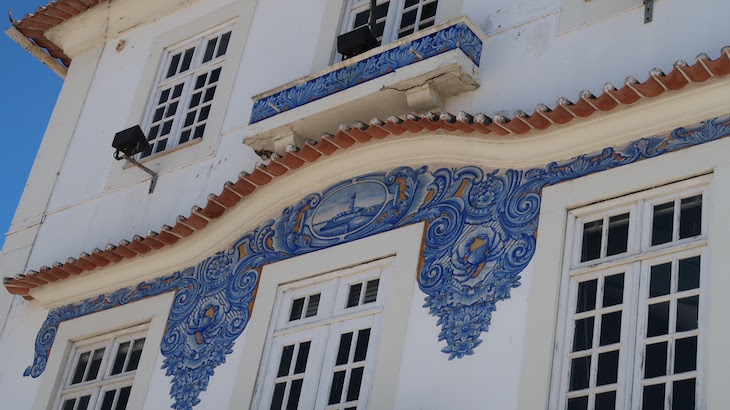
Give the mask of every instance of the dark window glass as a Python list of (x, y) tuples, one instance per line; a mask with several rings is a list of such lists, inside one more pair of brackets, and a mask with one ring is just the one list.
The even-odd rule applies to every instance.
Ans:
[(76, 402), (76, 399), (74, 398), (72, 399), (66, 400), (63, 405), (63, 410), (73, 410)]
[(642, 410), (664, 410), (664, 404), (665, 384), (657, 384), (659, 385), (645, 386), (643, 392), (643, 397)]
[(422, 9), (421, 16), (421, 20), (425, 20), (434, 16), (435, 16), (438, 2), (434, 1), (434, 2), (424, 5)]
[(597, 385), (599, 386), (609, 384), (616, 383), (618, 379), (619, 351), (616, 350), (599, 354), (598, 358), (598, 362)]
[(292, 306), (290, 314), (289, 321), (299, 320), (302, 316), (302, 314), (304, 306), (304, 299), (306, 298), (297, 298), (292, 302)]
[(218, 38), (217, 37), (209, 40), (207, 43), (206, 49), (203, 60), (203, 64), (211, 60), (213, 56), (217, 42)]
[(579, 313), (593, 310), (595, 309), (596, 301), (597, 279), (578, 283), (577, 305), (576, 309), (576, 313)]
[(187, 71), (190, 67), (195, 48), (194, 47), (185, 51), (182, 64), (180, 70), (181, 73)]
[(305, 317), (311, 317), (316, 315), (318, 310), (319, 302), (320, 298), (320, 294), (313, 294), (315, 295), (310, 295), (307, 306), (307, 311), (306, 309)]
[(586, 389), (589, 385), (589, 381), (591, 361), (591, 356), (581, 357), (572, 359), (571, 362), (569, 389), (571, 391)]
[(184, 84), (182, 82), (174, 87), (173, 92), (172, 98), (174, 99), (179, 97), (181, 96)]
[(434, 25), (435, 20), (430, 20), (422, 24), (421, 22), (419, 25), (419, 30), (422, 30), (426, 28), (430, 27)]
[(129, 398), (131, 391), (131, 386), (129, 386), (121, 389), (115, 410), (124, 410), (126, 409)]
[(416, 4), (418, 4), (419, 0), (406, 0), (406, 1), (404, 5), (404, 9), (408, 9), (407, 8)]
[(675, 353), (674, 372), (675, 374), (692, 371), (696, 370), (697, 344), (697, 336), (681, 339), (675, 340)]
[(203, 107), (202, 107), (200, 111), (200, 114), (198, 120), (199, 121), (201, 122), (206, 120), (208, 118), (210, 110), (211, 105), (207, 105)]
[(567, 409), (570, 410), (587, 410), (588, 408), (588, 397), (586, 396), (581, 396), (583, 397), (572, 398), (568, 400), (568, 404)]
[(605, 277), (604, 284), (603, 307), (613, 306), (623, 303), (624, 274), (623, 273)]
[(90, 402), (90, 400), (91, 396), (89, 395), (85, 396), (84, 396), (79, 399), (79, 404), (77, 408), (77, 410), (85, 410), (87, 409)]
[(671, 274), (671, 262), (658, 265), (651, 266), (650, 288), (649, 297), (653, 297), (670, 294)]
[(348, 363), (350, 349), (353, 337), (353, 332), (349, 332), (347, 333), (341, 334), (340, 342), (337, 356), (336, 361), (336, 365), (340, 365)]
[(359, 330), (358, 335), (353, 362), (357, 362), (362, 361), (366, 359), (367, 350), (369, 342), (370, 332), (370, 328)]
[(607, 252), (607, 256), (617, 255), (627, 251), (629, 228), (629, 213), (620, 215), (609, 217)]
[(599, 345), (602, 346), (620, 342), (621, 325), (622, 311), (602, 314), (600, 340)]
[(176, 74), (180, 59), (181, 55), (180, 53), (173, 55), (167, 73), (166, 78), (169, 78)]
[(168, 118), (175, 115), (178, 104), (179, 103), (175, 102), (168, 105), (167, 110), (165, 116), (165, 118)]
[(652, 246), (670, 242), (672, 242), (674, 202), (669, 202), (667, 203), (654, 206), (653, 212), (652, 235), (651, 244)]
[(594, 317), (587, 317), (589, 318), (579, 319), (575, 321), (575, 325), (573, 347), (573, 352), (580, 351), (592, 348), (593, 333), (594, 325)]
[(296, 362), (295, 367), (294, 374), (300, 374), (305, 372), (308, 356), (310, 349), (311, 342), (307, 341), (300, 344)]
[(155, 150), (155, 153), (158, 153), (165, 150), (166, 148), (167, 143), (167, 139), (162, 139), (157, 142)]
[(680, 239), (682, 239), (696, 236), (701, 234), (702, 201), (702, 196), (698, 195), (690, 198), (685, 198), (681, 200), (680, 217), (680, 226), (679, 233)]
[(288, 400), (286, 410), (297, 410), (303, 382), (303, 379), (297, 379), (292, 381)]
[(183, 131), (180, 138), (180, 142), (181, 144), (187, 142), (189, 139), (190, 138), (191, 130), (186, 130), (184, 131)]
[(77, 364), (71, 384), (76, 384), (82, 382), (83, 378), (90, 356), (91, 352), (87, 352), (80, 355), (79, 360)]
[(147, 137), (148, 141), (154, 140), (158, 135), (159, 127), (159, 125), (155, 125), (155, 126), (151, 128), (148, 138)]
[(361, 283), (356, 283), (358, 284), (350, 285), (347, 299), (346, 308), (357, 306), (359, 303), (362, 285)]
[(646, 345), (644, 380), (645, 379), (666, 375), (667, 349), (667, 342), (666, 341), (654, 344)]
[(685, 380), (673, 381), (672, 409), (676, 410), (691, 409), (695, 409), (695, 379), (689, 379)]
[(161, 92), (160, 98), (158, 102), (158, 104), (161, 104), (167, 101), (170, 94), (170, 89), (166, 89)]
[(161, 108), (157, 108), (154, 114), (153, 118), (153, 122), (157, 122), (157, 121), (161, 120), (164, 114), (165, 108), (163, 107), (159, 107)]
[(115, 375), (121, 373), (122, 371), (130, 345), (130, 342), (126, 342), (119, 345), (117, 352), (112, 369), (111, 375)]
[(379, 279), (375, 279), (367, 282), (366, 289), (364, 297), (363, 304), (371, 303), (376, 301), (379, 283)]
[(345, 371), (339, 371), (334, 373), (330, 389), (330, 393), (329, 397), (328, 404), (335, 404), (340, 403), (341, 398), (344, 385), (345, 375)]
[(116, 390), (110, 390), (105, 393), (104, 396), (101, 408), (101, 410), (112, 410), (114, 399), (116, 395)]
[(286, 383), (277, 383), (275, 386), (271, 405), (269, 410), (281, 410), (283, 403), (284, 396), (286, 385)]
[(194, 89), (196, 89), (196, 90), (204, 86), (206, 82), (207, 74), (208, 73), (206, 73), (199, 75), (196, 79), (196, 83)]
[(677, 308), (676, 331), (679, 332), (687, 331), (697, 329), (698, 325), (698, 310), (699, 296), (694, 296), (686, 298), (677, 299)]
[(347, 401), (351, 401), (358, 400), (361, 386), (362, 379), (363, 375), (364, 367), (353, 368), (352, 370), (349, 383), (347, 397)]
[(581, 262), (583, 262), (600, 258), (602, 232), (603, 224), (603, 219), (591, 222), (585, 223), (583, 229), (583, 236), (582, 245)]
[(294, 352), (294, 345), (289, 345), (282, 348), (282, 353), (279, 368), (277, 373), (277, 377), (288, 376)]
[(226, 32), (228, 33), (224, 33), (221, 37), (221, 40), (216, 57), (220, 57), (226, 53), (231, 34), (231, 32)]
[(207, 102), (212, 100), (214, 96), (216, 89), (216, 87), (214, 86), (210, 88), (208, 88), (205, 92), (205, 96), (204, 94), (203, 102)]
[(647, 325), (647, 337), (651, 337), (660, 335), (664, 335), (668, 333), (668, 325), (669, 317), (670, 301), (649, 305)]
[(416, 20), (417, 9), (414, 9), (403, 14), (402, 17), (400, 27), (403, 28), (414, 24)]
[(221, 70), (221, 68), (216, 68), (218, 69), (213, 70), (210, 75), (209, 84), (217, 82), (220, 76)]
[(614, 410), (616, 406), (616, 391), (610, 391), (608, 392), (600, 393), (596, 395), (595, 404), (595, 410)]
[(193, 137), (193, 139), (200, 138), (202, 138), (204, 131), (205, 127), (205, 123), (201, 125), (196, 127), (195, 130)]
[(131, 354), (130, 359), (125, 370), (126, 371), (132, 371), (137, 369), (141, 355), (145, 340), (145, 338), (135, 340), (133, 346)]
[(87, 375), (85, 381), (93, 380), (96, 379), (100, 368), (104, 353), (105, 348), (101, 348), (94, 351)]
[(192, 125), (195, 121), (196, 113), (196, 111), (190, 111), (186, 116), (183, 127), (188, 127)]
[(699, 288), (700, 282), (700, 255), (686, 259), (679, 260), (679, 272), (678, 291), (682, 291)]

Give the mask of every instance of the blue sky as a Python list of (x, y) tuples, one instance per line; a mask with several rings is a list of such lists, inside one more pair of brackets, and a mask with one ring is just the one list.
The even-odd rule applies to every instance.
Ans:
[[(11, 24), (3, 17), (0, 27), (3, 31), (0, 35), (0, 58), (4, 63), (0, 65), (0, 76), (2, 83), (0, 105), (0, 120), (2, 124), (0, 131), (0, 139), (3, 149), (0, 165), (0, 230), (3, 234), (7, 232), (28, 176), (62, 84), (62, 79), (7, 37), (4, 32)], [(24, 14), (34, 11), (36, 7), (46, 4), (46, 0), (9, 0), (3, 3), (5, 8), (11, 7), (13, 18), (20, 19)], [(5, 236), (1, 235), (0, 246), (4, 243)], [(8, 9), (0, 9), (4, 14)]]

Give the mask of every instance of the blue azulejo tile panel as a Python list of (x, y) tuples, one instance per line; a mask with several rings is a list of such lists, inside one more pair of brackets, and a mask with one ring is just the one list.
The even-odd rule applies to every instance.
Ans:
[[(730, 136), (730, 118), (708, 120), (698, 127), (677, 129), (666, 135), (650, 137), (531, 169), (486, 170), (475, 166), (457, 168), (401, 167), (385, 172), (372, 173), (346, 179), (320, 192), (311, 193), (285, 208), (277, 218), (269, 220), (242, 235), (225, 249), (205, 259), (197, 265), (158, 279), (51, 310), (36, 338), (34, 361), (25, 371), (26, 376), (38, 377), (44, 370), (60, 323), (69, 320), (167, 292), (176, 292), (161, 346), (167, 376), (171, 377), (171, 394), (176, 410), (188, 410), (197, 405), (217, 367), (224, 362), (249, 321), (254, 295), (262, 267), (270, 263), (363, 238), (422, 221), (426, 223), (421, 267), (418, 276), (419, 287), (425, 295), (424, 306), (437, 320), (441, 350), (449, 360), (471, 356), (488, 330), (498, 302), (509, 298), (512, 290), (520, 285), (520, 274), (534, 256), (542, 189), (547, 186), (651, 158)], [(243, 358), (256, 367), (259, 358)]]
[(465, 23), (461, 22), (456, 24), (355, 63), (292, 87), (254, 102), (249, 124), (253, 124), (281, 113), (328, 96), (390, 73), (398, 69), (443, 53), (452, 50), (459, 49), (479, 67), (483, 42)]

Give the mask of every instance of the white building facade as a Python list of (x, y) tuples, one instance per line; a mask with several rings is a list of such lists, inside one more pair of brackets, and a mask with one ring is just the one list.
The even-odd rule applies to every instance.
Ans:
[[(133, 0), (58, 0), (12, 23), (11, 36), (30, 39), (57, 60), (42, 58), (66, 79), (0, 256), (5, 289), (0, 296), (0, 395), (10, 408), (29, 409), (725, 409), (730, 328), (725, 321), (730, 291), (730, 215), (730, 91), (730, 29), (724, 20), (730, 5), (716, 1), (463, 0), (377, 0), (375, 34), (380, 45), (348, 59), (338, 53), (336, 38), (368, 23), (369, 1)], [(114, 134), (139, 124), (150, 145), (134, 158), (157, 175), (156, 181), (128, 160), (115, 160)]]

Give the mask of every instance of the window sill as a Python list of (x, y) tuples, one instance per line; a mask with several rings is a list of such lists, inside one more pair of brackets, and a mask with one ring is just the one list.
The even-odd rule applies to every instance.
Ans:
[[(137, 160), (139, 163), (144, 164), (164, 156), (178, 151), (197, 144), (203, 141), (202, 137), (194, 139), (165, 150), (161, 152), (150, 155), (142, 159)], [(126, 160), (124, 164), (121, 168), (125, 170), (135, 166)]]
[(478, 88), (481, 83), (479, 66), (483, 44), (486, 38), (475, 24), (464, 16), (426, 29), (331, 66), (321, 71), (252, 97), (254, 101), (250, 122), (244, 134), (244, 142), (257, 150), (275, 151), (275, 141), (285, 135), (314, 136), (325, 130), (335, 130), (339, 124), (381, 116), (440, 108), (444, 99)]

